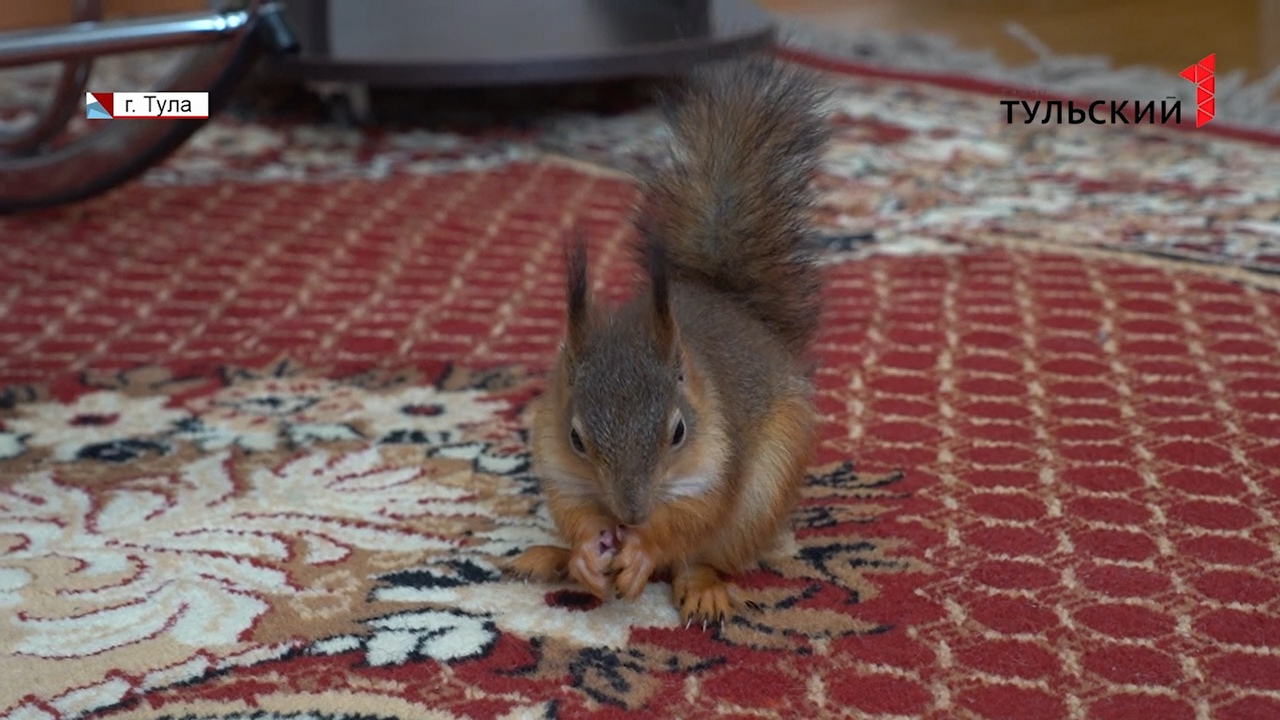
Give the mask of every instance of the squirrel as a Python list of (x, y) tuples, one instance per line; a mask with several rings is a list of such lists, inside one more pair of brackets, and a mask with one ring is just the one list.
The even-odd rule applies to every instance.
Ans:
[(816, 443), (809, 354), (819, 327), (823, 281), (809, 216), (817, 195), (811, 184), (829, 135), (821, 108), (827, 94), (808, 73), (759, 56), (700, 66), (680, 94), (663, 98), (664, 115), (674, 140), (670, 160), (638, 179), (640, 192), (634, 218), (636, 260), (648, 284), (618, 308), (604, 308), (590, 297), (585, 240), (578, 234), (566, 247), (566, 330), (544, 390), (534, 402), (529, 428), (533, 472), (543, 484), (549, 514), (567, 547), (533, 546), (506, 562), (507, 571), (526, 580), (549, 582), (572, 579), (600, 599), (635, 599), (652, 579), (667, 578), (682, 622), (720, 623), (754, 605), (730, 580), (755, 566), (788, 530)]

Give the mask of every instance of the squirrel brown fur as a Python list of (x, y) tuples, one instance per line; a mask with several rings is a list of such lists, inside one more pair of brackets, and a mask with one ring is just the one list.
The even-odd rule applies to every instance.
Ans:
[(531, 423), (532, 468), (542, 481), (551, 517), (568, 547), (535, 546), (509, 561), (509, 571), (540, 582), (571, 579), (599, 597), (635, 598), (657, 576), (670, 578), (674, 602), (683, 622), (722, 622), (748, 604), (729, 579), (752, 568), (787, 530), (816, 443), (809, 354), (820, 321), (822, 278), (811, 230), (812, 182), (828, 135), (821, 109), (825, 93), (810, 75), (762, 57), (702, 67), (665, 107), (674, 142), (671, 159), (643, 178), (635, 220), (637, 259), (648, 283), (620, 308), (604, 308), (590, 297), (585, 243), (577, 238), (566, 253), (567, 330), (544, 393), (538, 398)]

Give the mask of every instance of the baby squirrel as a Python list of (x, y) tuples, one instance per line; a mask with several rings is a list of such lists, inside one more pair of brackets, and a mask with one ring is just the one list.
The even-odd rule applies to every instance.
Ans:
[(667, 577), (682, 621), (721, 622), (750, 604), (726, 578), (752, 568), (788, 528), (816, 441), (808, 354), (819, 325), (821, 280), (808, 217), (816, 195), (810, 184), (828, 137), (820, 108), (827, 94), (808, 75), (760, 57), (703, 67), (665, 112), (675, 140), (671, 160), (642, 179), (635, 223), (637, 257), (648, 284), (620, 308), (603, 308), (590, 298), (585, 244), (579, 236), (567, 250), (567, 330), (545, 392), (536, 400), (530, 427), (533, 469), (543, 482), (550, 515), (568, 548), (536, 545), (511, 560), (506, 567), (516, 576), (546, 582), (571, 578), (598, 597), (636, 598), (651, 578)]

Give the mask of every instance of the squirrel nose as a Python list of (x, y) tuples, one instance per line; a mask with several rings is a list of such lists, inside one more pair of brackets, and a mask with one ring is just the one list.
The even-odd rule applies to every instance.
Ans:
[(632, 528), (642, 524), (647, 518), (647, 514), (644, 510), (633, 507), (624, 507), (619, 514), (619, 520), (624, 528)]
[(624, 492), (613, 498), (610, 504), (615, 516), (622, 525), (635, 526), (642, 524), (647, 520), (649, 513), (648, 504), (643, 497), (638, 497), (635, 493)]

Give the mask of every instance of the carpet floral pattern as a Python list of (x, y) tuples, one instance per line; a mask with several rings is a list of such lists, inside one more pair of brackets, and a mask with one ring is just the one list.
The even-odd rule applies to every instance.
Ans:
[(560, 331), (560, 242), (580, 225), (611, 294), (628, 279), (629, 170), (652, 161), (663, 134), (646, 112), (546, 120), (522, 130), (480, 135), (402, 129), (373, 133), (243, 117), (222, 117), (142, 181), (78, 206), (0, 220), (0, 718), (430, 717), (435, 718), (664, 717), (1259, 718), (1280, 716), (1280, 301), (1280, 150), (1188, 131), (1006, 125), (995, 98), (836, 74), (836, 141), (821, 179), (829, 294), (815, 377), (822, 436), (789, 544), (741, 581), (762, 609), (719, 627), (682, 627), (660, 582), (634, 602), (599, 603), (568, 585), (541, 587), (503, 578), (498, 563), (525, 546), (553, 538), (528, 460), (524, 420)]

